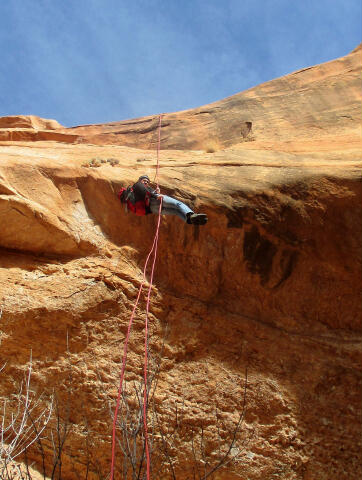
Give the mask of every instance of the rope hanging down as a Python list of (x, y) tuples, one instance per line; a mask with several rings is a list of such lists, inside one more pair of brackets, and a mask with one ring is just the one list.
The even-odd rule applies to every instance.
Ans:
[[(150, 459), (148, 439), (147, 414), (148, 398), (147, 384), (148, 358), (148, 322), (150, 298), (153, 282), (154, 269), (157, 256), (158, 242), (162, 205), (162, 198), (161, 196), (159, 206), (157, 226), (152, 246), (146, 260), (143, 272), (143, 277), (133, 309), (130, 318), (124, 344), (122, 363), (118, 393), (113, 422), (111, 464), (110, 480), (114, 479), (115, 454), (116, 432), (116, 427), (121, 397), (123, 390), (123, 383), (127, 357), (128, 344), (132, 325), (137, 307), (140, 299), (144, 284), (146, 283), (146, 274), (148, 263), (153, 252), (153, 258), (146, 305), (144, 355), (144, 385), (143, 408), (143, 414), (144, 430), (147, 480), (150, 480)], [(159, 167), (160, 138), (161, 130), (162, 114), (160, 114), (158, 128), (157, 156), (157, 160), (155, 180), (158, 191), (159, 187), (158, 179)]]

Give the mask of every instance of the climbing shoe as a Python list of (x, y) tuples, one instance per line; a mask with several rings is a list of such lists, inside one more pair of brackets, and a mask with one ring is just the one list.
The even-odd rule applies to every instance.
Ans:
[(188, 215), (187, 223), (195, 225), (204, 225), (207, 223), (208, 219), (207, 215), (206, 214), (202, 214), (190, 213), (192, 214)]

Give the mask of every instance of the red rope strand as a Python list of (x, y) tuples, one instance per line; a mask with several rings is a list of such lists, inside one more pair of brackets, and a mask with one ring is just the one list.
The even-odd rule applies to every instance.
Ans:
[(162, 114), (159, 115), (158, 133), (157, 152), (157, 158), (156, 173), (154, 181), (156, 184), (158, 189), (159, 185), (159, 181), (158, 179), (159, 173), (159, 155), (160, 151), (161, 133), (161, 128), (162, 118)]
[(144, 426), (145, 446), (146, 459), (147, 475), (147, 480), (151, 479), (150, 478), (150, 459), (148, 437), (147, 415), (148, 405), (148, 383), (147, 379), (148, 363), (148, 321), (150, 298), (153, 281), (154, 269), (157, 256), (158, 240), (162, 206), (162, 197), (160, 201), (158, 216), (158, 220), (155, 238), (155, 245), (154, 254), (151, 273), (149, 286), (147, 298), (146, 310), (145, 325), (145, 345), (144, 368), (144, 390), (143, 413)]
[[(157, 225), (152, 247), (146, 259), (143, 274), (143, 278), (139, 288), (138, 295), (131, 314), (124, 343), (122, 362), (118, 392), (113, 422), (112, 439), (111, 465), (110, 480), (114, 479), (116, 432), (116, 427), (121, 397), (123, 390), (123, 383), (127, 357), (128, 345), (132, 326), (135, 314), (146, 279), (146, 273), (149, 260), (153, 252), (154, 252), (146, 306), (145, 331), (145, 344), (144, 367), (144, 390), (143, 411), (145, 446), (146, 460), (147, 480), (150, 480), (150, 458), (148, 438), (147, 413), (148, 401), (147, 379), (148, 363), (148, 322), (150, 298), (153, 282), (154, 271), (157, 255), (158, 242), (162, 205), (162, 196), (160, 200)], [(156, 178), (157, 190), (159, 186), (158, 182), (159, 164), (160, 141), (162, 114), (159, 117), (158, 133), (157, 154)]]

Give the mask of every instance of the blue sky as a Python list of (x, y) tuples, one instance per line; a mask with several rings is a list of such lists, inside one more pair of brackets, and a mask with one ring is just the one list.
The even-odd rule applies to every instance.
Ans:
[(362, 26), (361, 0), (2, 0), (0, 4), (0, 115), (31, 114), (55, 119), (65, 126), (116, 121), (148, 115), (187, 109), (213, 102), (293, 71), (327, 61), (347, 54), (361, 42)]

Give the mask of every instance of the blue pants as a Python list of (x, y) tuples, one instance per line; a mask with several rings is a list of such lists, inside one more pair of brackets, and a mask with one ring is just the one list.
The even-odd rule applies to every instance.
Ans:
[[(168, 196), (163, 195), (162, 203), (162, 207), (161, 214), (164, 215), (175, 215), (179, 217), (186, 222), (188, 213), (193, 213), (193, 211), (186, 205), (180, 201)], [(155, 198), (150, 198), (150, 209), (153, 214), (158, 214), (159, 209), (159, 204), (160, 200)]]

